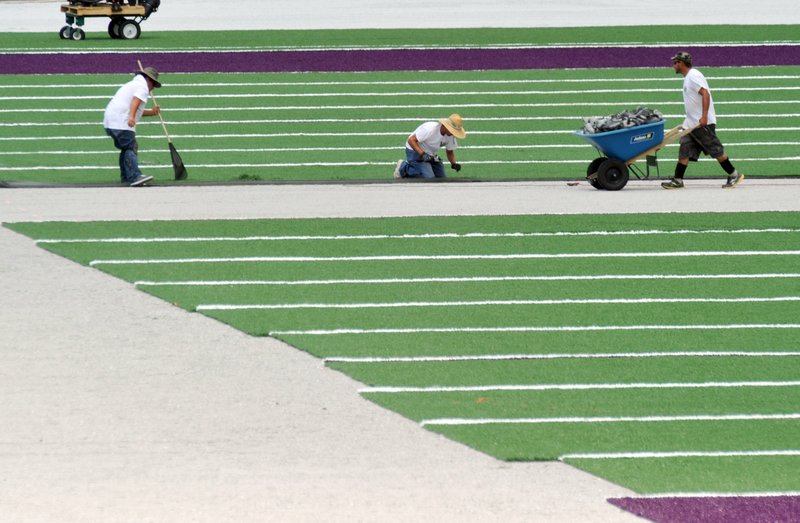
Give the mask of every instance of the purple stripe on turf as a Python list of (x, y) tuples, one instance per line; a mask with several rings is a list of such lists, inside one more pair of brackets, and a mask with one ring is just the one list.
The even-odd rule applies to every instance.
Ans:
[(611, 504), (657, 523), (683, 523), (692, 522), (715, 523), (745, 522), (752, 523), (800, 523), (800, 496), (774, 496), (754, 497), (742, 496), (740, 497), (676, 497), (654, 498), (617, 498), (608, 500)]
[[(7, 74), (76, 73), (124, 73), (133, 72), (137, 58), (166, 72), (218, 72), (369, 71), (434, 70), (537, 69), (651, 67), (670, 67), (670, 58), (678, 49), (664, 48), (616, 47), (610, 48), (465, 49), (281, 51), (241, 52), (145, 53), (28, 54), (0, 53), (0, 72)], [(741, 66), (800, 65), (800, 45), (776, 45), (772, 46), (713, 46), (680, 48), (694, 54), (696, 66)]]

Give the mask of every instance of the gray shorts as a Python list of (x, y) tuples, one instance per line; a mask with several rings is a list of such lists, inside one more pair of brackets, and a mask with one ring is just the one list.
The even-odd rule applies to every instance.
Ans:
[(724, 155), (724, 150), (723, 146), (715, 132), (716, 125), (712, 124), (705, 127), (700, 127), (682, 137), (680, 141), (679, 158), (687, 158), (692, 161), (697, 161), (701, 153), (705, 154), (716, 159)]

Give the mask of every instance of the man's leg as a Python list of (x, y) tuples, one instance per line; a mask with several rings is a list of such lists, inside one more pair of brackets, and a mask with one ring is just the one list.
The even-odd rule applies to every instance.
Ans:
[(113, 138), (115, 145), (120, 151), (120, 156), (119, 160), (122, 180), (127, 183), (131, 183), (142, 175), (138, 165), (138, 145), (134, 131), (116, 130), (107, 130), (107, 133)]
[(434, 172), (430, 163), (421, 161), (421, 156), (411, 149), (406, 149), (407, 159), (405, 163), (401, 165), (400, 170), (402, 177), (413, 178), (434, 178)]

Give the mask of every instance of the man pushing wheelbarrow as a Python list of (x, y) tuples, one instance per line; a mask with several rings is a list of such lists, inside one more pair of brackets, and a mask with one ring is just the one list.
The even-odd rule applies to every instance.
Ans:
[(683, 178), (688, 166), (689, 161), (697, 161), (701, 152), (717, 160), (728, 176), (723, 188), (733, 188), (744, 179), (744, 175), (736, 170), (725, 153), (723, 146), (716, 134), (716, 116), (709, 86), (703, 74), (692, 66), (692, 56), (687, 52), (680, 52), (671, 57), (676, 74), (684, 75), (683, 94), (686, 117), (683, 124), (684, 128), (693, 130), (681, 137), (678, 162), (672, 179), (660, 185), (666, 189), (679, 189), (684, 187)]

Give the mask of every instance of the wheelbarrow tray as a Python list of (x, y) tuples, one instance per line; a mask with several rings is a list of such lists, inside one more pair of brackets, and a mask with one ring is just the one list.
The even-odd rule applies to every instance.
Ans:
[(653, 148), (661, 145), (664, 138), (664, 132), (665, 120), (656, 122), (612, 131), (588, 134), (578, 130), (575, 134), (592, 145), (606, 157), (622, 161), (627, 163)]

